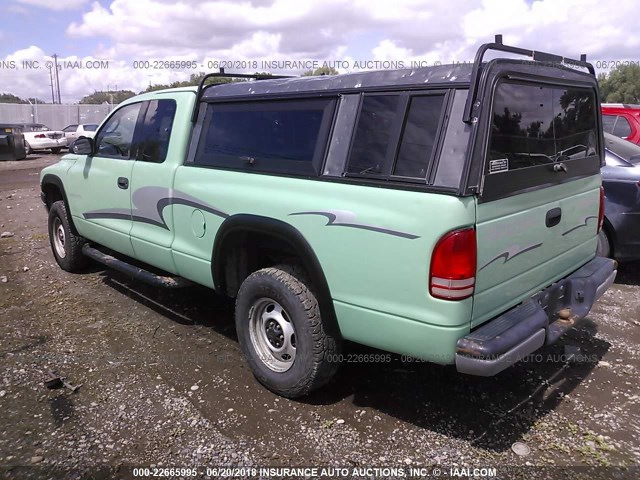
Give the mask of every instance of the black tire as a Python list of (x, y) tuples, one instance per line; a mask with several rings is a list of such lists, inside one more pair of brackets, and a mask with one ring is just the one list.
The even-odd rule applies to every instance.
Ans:
[(598, 242), (596, 254), (599, 256), (612, 258), (612, 253), (611, 242), (609, 237), (604, 228), (598, 233)]
[(59, 154), (61, 152), (62, 148), (63, 147), (58, 147), (54, 148), (51, 148), (51, 152), (54, 154)]
[(62, 269), (69, 272), (76, 272), (85, 268), (88, 264), (89, 260), (82, 252), (82, 248), (85, 242), (84, 238), (74, 234), (71, 229), (68, 215), (64, 201), (60, 200), (52, 204), (49, 211), (48, 228), (50, 243), (55, 260)]
[(28, 155), (32, 153), (32, 150), (28, 142), (25, 139), (24, 143), (25, 149), (25, 154)]
[[(329, 330), (321, 317), (317, 299), (304, 280), (304, 276), (293, 267), (287, 265), (265, 268), (255, 272), (245, 279), (237, 295), (235, 311), (236, 328), (240, 345), (257, 380), (270, 390), (284, 397), (293, 398), (304, 396), (328, 382), (336, 372), (339, 365), (338, 359), (341, 348), (340, 340), (328, 334)], [(277, 305), (285, 312), (280, 316), (293, 326), (292, 344), (295, 349), (295, 354), (292, 359), (282, 361), (275, 353), (264, 353), (275, 345), (268, 337), (269, 328), (265, 327), (260, 340), (256, 332), (263, 331), (255, 326), (254, 316), (264, 317), (269, 311), (269, 304), (264, 310), (261, 306), (266, 302)], [(278, 371), (273, 364), (282, 364), (283, 369), (288, 360), (291, 364), (285, 371)], [(272, 342), (270, 348), (267, 342)]]

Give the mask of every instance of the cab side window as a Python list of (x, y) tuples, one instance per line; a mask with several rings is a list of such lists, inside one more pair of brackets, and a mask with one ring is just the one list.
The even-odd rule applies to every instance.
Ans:
[(161, 100), (153, 100), (149, 102), (143, 119), (137, 129), (135, 141), (137, 154), (135, 154), (137, 160), (155, 163), (163, 163), (167, 155), (172, 128), (177, 106), (175, 100), (167, 99)]
[(95, 142), (96, 156), (106, 157), (120, 159), (128, 159), (136, 152), (132, 152), (133, 141), (135, 129), (141, 109), (142, 103), (135, 103), (123, 107), (117, 110), (108, 120), (97, 134)]

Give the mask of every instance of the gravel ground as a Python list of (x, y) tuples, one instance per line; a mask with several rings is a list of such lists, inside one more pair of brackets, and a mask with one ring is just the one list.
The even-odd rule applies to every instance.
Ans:
[[(131, 475), (123, 466), (190, 467), (201, 466), (382, 466), (403, 468), (440, 465), (447, 469), (467, 467), (519, 468), (524, 477), (532, 478), (536, 467), (551, 467), (552, 474), (567, 473), (553, 466), (595, 466), (604, 479), (613, 477), (611, 466), (633, 468), (619, 471), (620, 478), (639, 478), (640, 455), (640, 391), (637, 378), (640, 367), (640, 264), (622, 264), (618, 279), (581, 326), (534, 358), (489, 379), (458, 375), (452, 367), (402, 362), (398, 355), (384, 363), (344, 363), (334, 382), (307, 399), (292, 401), (280, 398), (258, 386), (242, 358), (234, 333), (233, 304), (200, 286), (171, 292), (157, 290), (96, 266), (81, 275), (60, 271), (51, 254), (46, 231), (46, 212), (39, 199), (38, 173), (42, 167), (58, 160), (56, 155), (31, 156), (24, 162), (0, 162), (0, 231), (13, 234), (0, 239), (0, 407), (0, 478), (96, 476), (101, 466), (111, 468), (103, 478)], [(42, 384), (51, 370), (79, 389), (48, 389)], [(531, 452), (521, 457), (511, 449), (514, 442), (524, 442)], [(345, 354), (372, 353), (366, 348), (348, 344)], [(566, 353), (577, 353), (569, 363)]]

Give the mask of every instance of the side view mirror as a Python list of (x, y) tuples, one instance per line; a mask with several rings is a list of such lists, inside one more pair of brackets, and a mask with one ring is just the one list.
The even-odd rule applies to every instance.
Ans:
[(75, 154), (84, 155), (90, 155), (94, 153), (94, 144), (93, 139), (87, 137), (81, 136), (71, 144), (69, 148), (70, 152)]

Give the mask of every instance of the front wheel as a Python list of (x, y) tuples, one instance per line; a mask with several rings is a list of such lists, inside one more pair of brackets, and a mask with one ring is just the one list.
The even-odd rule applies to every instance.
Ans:
[(24, 144), (25, 150), (25, 154), (28, 155), (32, 153), (32, 150), (28, 142), (25, 139)]
[(292, 398), (303, 396), (320, 387), (330, 380), (337, 370), (340, 347), (340, 340), (329, 334), (327, 326), (321, 317), (318, 301), (299, 273), (292, 267), (286, 265), (262, 269), (251, 274), (242, 284), (237, 297), (235, 315), (236, 327), (240, 345), (256, 378), (270, 390), (285, 397)]
[(73, 272), (81, 270), (86, 267), (88, 263), (88, 259), (82, 252), (82, 248), (85, 242), (84, 238), (74, 234), (71, 229), (68, 215), (64, 201), (56, 201), (51, 206), (49, 211), (48, 228), (51, 247), (56, 261), (61, 268), (66, 271)]

